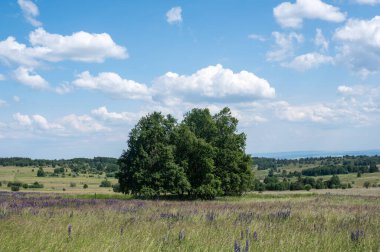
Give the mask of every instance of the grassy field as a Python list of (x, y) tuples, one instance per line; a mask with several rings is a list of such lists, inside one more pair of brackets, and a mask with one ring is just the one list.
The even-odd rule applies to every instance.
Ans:
[[(129, 196), (114, 193), (111, 189), (98, 187), (105, 175), (80, 175), (76, 177), (68, 176), (69, 172), (63, 177), (36, 177), (36, 168), (0, 167), (0, 180), (3, 184), (0, 191), (0, 251), (165, 251), (380, 251), (380, 187), (363, 188), (364, 181), (379, 182), (380, 173), (364, 174), (359, 178), (354, 174), (340, 175), (342, 181), (346, 182), (354, 181), (354, 188), (350, 189), (295, 191), (248, 193), (240, 197), (225, 197), (212, 201), (142, 201), (133, 199)], [(11, 192), (5, 184), (9, 181), (19, 181), (30, 184), (36, 181), (44, 184), (44, 189), (25, 189), (21, 188), (21, 192)], [(84, 189), (82, 184), (88, 184), (89, 188)], [(70, 183), (75, 183), (76, 187), (70, 187)], [(43, 168), (51, 172), (53, 168)], [(116, 179), (111, 179), (111, 183), (116, 183)]]
[(109, 195), (109, 199), (89, 199), (83, 196), (49, 194), (0, 192), (0, 251), (182, 251), (380, 251), (380, 196), (347, 196), (327, 194), (304, 193), (284, 194), (266, 194), (250, 193), (241, 198), (229, 197), (211, 201), (189, 201), (185, 202), (165, 201), (118, 200)]
[[(113, 193), (112, 188), (99, 187), (101, 181), (105, 179), (105, 175), (98, 175), (80, 174), (75, 177), (69, 176), (70, 172), (66, 173), (65, 177), (60, 176), (58, 177), (37, 177), (37, 172), (38, 168), (28, 167), (0, 167), (0, 181), (3, 184), (0, 190), (10, 190), (7, 186), (7, 182), (19, 181), (23, 183), (31, 184), (37, 181), (38, 182), (43, 184), (45, 188), (39, 189), (25, 189), (21, 188), (21, 191), (36, 191), (61, 193), (87, 193), (91, 194), (98, 193), (106, 193), (108, 194)], [(53, 173), (53, 168), (49, 167), (45, 167), (44, 171)], [(113, 184), (117, 183), (117, 180), (113, 178), (107, 178)], [(87, 189), (83, 188), (84, 184), (88, 185)], [(75, 187), (71, 186), (75, 183)]]

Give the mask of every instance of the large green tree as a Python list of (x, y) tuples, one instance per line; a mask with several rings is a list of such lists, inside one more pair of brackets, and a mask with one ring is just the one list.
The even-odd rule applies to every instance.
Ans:
[(156, 112), (141, 119), (130, 133), (128, 143), (128, 148), (119, 159), (120, 172), (118, 174), (121, 192), (152, 197), (167, 193), (182, 195), (186, 194), (191, 197), (211, 199), (218, 195), (239, 195), (250, 188), (253, 181), (253, 175), (251, 171), (251, 157), (245, 154), (245, 146), (246, 138), (245, 134), (237, 132), (238, 120), (232, 116), (230, 109), (225, 108), (213, 116), (208, 109), (193, 109), (185, 115), (183, 120), (179, 125), (172, 116), (165, 116)]
[(120, 171), (118, 175), (121, 192), (152, 197), (167, 193), (182, 193), (189, 189), (189, 183), (182, 167), (175, 163), (174, 154), (175, 147), (172, 143), (172, 135), (176, 122), (174, 118), (169, 115), (165, 117), (160, 113), (155, 112), (145, 117), (141, 118), (135, 127), (129, 134), (128, 149), (124, 151), (119, 160)]

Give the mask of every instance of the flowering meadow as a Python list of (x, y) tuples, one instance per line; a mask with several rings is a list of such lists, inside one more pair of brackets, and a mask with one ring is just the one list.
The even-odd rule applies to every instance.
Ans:
[(240, 198), (229, 197), (211, 201), (176, 201), (162, 200), (158, 201), (107, 199), (96, 199), (58, 194), (15, 192), (0, 192), (0, 251), (174, 251), (380, 251), (380, 196), (367, 196), (320, 194), (283, 194), (279, 195), (249, 194)]

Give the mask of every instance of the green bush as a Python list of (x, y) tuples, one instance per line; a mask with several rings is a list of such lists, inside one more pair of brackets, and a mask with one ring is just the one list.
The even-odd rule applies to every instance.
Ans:
[(112, 187), (112, 186), (111, 182), (106, 179), (102, 181), (101, 180), (100, 187)]
[(70, 187), (76, 187), (76, 183), (74, 182), (70, 182)]
[(28, 187), (28, 184), (24, 184), (21, 186), (25, 189), (29, 188)]
[(364, 187), (368, 189), (370, 186), (370, 182), (369, 181), (365, 181), (363, 185)]
[(114, 184), (112, 187), (114, 192), (120, 192), (120, 184), (118, 183)]
[(11, 191), (19, 191), (20, 189), (20, 187), (18, 186), (12, 185), (11, 187)]
[(16, 181), (12, 182), (8, 182), (7, 187), (18, 186), (16, 187), (20, 187), (24, 184), (21, 182)]
[(306, 184), (304, 187), (305, 190), (310, 191), (312, 188), (313, 187), (309, 184)]
[(44, 185), (38, 182), (34, 182), (34, 183), (27, 186), (30, 188), (43, 188), (44, 186)]
[(87, 189), (88, 187), (87, 183), (86, 185), (85, 183), (83, 186), (84, 189)]
[(46, 175), (46, 174), (43, 169), (44, 168), (40, 167), (37, 172), (37, 177), (45, 177)]

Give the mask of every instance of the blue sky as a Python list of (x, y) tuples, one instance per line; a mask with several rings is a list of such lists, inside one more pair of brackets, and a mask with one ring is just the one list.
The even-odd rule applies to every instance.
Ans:
[(327, 151), (342, 151), (379, 149), (380, 137), (380, 0), (336, 0), (246, 1), (230, 0), (208, 1), (89, 1), (14, 0), (0, 2), (0, 156), (24, 156), (36, 158), (59, 158), (103, 156), (118, 157), (126, 146), (129, 131), (142, 116), (153, 111), (169, 113), (180, 119), (185, 112), (195, 107), (207, 107), (214, 113), (227, 105), (240, 122), (239, 129), (247, 134), (247, 153), (255, 153), (314, 150)]

